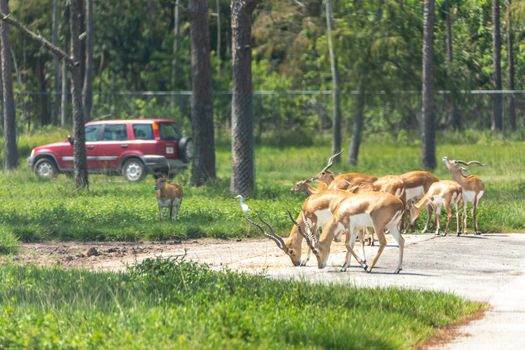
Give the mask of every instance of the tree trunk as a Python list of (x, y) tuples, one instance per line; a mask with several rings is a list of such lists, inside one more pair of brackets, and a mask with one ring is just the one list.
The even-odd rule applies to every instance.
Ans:
[(47, 80), (46, 81), (45, 63), (46, 63), (43, 56), (39, 56), (37, 60), (36, 66), (37, 76), (39, 84), (39, 88), (40, 92), (38, 96), (39, 111), (39, 115), (40, 125), (44, 126), (50, 124), (50, 111), (49, 107), (50, 105), (50, 97), (48, 93)]
[[(7, 23), (2, 21), (0, 24), (0, 36), (1, 54), (0, 54), (2, 74), (3, 109), (4, 135), (4, 169), (11, 169), (16, 168), (18, 164), (18, 160), (16, 136), (16, 118), (15, 113), (13, 91), (12, 72), (11, 49), (9, 39), (9, 28)], [(3, 13), (8, 14), (9, 12), (7, 0), (0, 0), (0, 8)]]
[(359, 82), (358, 93), (356, 97), (356, 109), (354, 117), (354, 122), (352, 135), (352, 139), (350, 149), (350, 154), (349, 161), (351, 165), (355, 165), (358, 163), (358, 159), (359, 149), (361, 141), (364, 122), (365, 95), (364, 89), (363, 82)]
[[(331, 69), (332, 81), (333, 111), (333, 129), (332, 152), (334, 154), (340, 152), (341, 148), (341, 114), (340, 99), (339, 76), (337, 62), (332, 37), (332, 31), (334, 27), (333, 18), (333, 0), (326, 0), (326, 14), (327, 36)], [(340, 157), (336, 157), (336, 162), (339, 162)]]
[[(499, 0), (493, 0), (492, 7), (493, 29), (493, 54), (494, 76), (495, 90), (502, 90), (501, 61), (501, 43), (500, 20), (500, 4)], [(499, 92), (493, 95), (493, 116), (491, 129), (494, 131), (502, 131), (503, 129), (502, 95)]]
[(69, 96), (68, 92), (69, 90), (69, 83), (67, 65), (63, 59), (62, 64), (62, 72), (61, 76), (62, 80), (61, 89), (61, 97), (60, 120), (60, 126), (65, 127), (69, 125), (68, 118), (69, 110), (68, 106)]
[(216, 53), (218, 61), (218, 67), (217, 74), (220, 78), (221, 74), (221, 62), (222, 64), (221, 57), (221, 23), (220, 4), (220, 0), (216, 0), (217, 18), (217, 40)]
[(232, 192), (246, 196), (252, 194), (255, 190), (254, 138), (253, 133), (253, 108), (251, 58), (251, 16), (258, 0), (231, 0), (231, 9), (232, 49), (232, 67), (233, 77), (232, 100), (232, 176), (230, 188)]
[[(53, 76), (54, 92), (52, 100), (52, 123), (57, 124), (59, 115), (60, 105), (60, 89), (61, 91), (60, 83), (61, 85), (60, 76), (60, 63), (58, 57), (53, 56)], [(52, 0), (52, 34), (51, 41), (53, 45), (57, 45), (58, 32), (58, 28), (57, 11), (58, 13), (57, 4), (57, 0)]]
[(191, 100), (192, 134), (194, 145), (194, 153), (192, 161), (192, 175), (191, 182), (195, 185), (199, 186), (216, 177), (215, 166), (214, 128), (213, 117), (212, 90), (210, 52), (210, 36), (208, 18), (208, 0), (191, 0), (188, 9), (188, 13), (191, 24), (191, 31), (192, 63), (191, 67), (192, 79), (192, 98)]
[[(369, 80), (366, 69), (361, 69), (359, 81), (357, 87), (358, 89), (358, 93), (356, 97), (356, 104), (354, 116), (354, 121), (352, 133), (352, 138), (350, 148), (349, 158), (348, 160), (351, 165), (357, 165), (360, 146), (362, 137), (364, 122), (364, 114), (366, 98), (365, 97), (366, 87), (365, 82)], [(369, 44), (366, 49), (365, 63), (372, 60), (372, 50), (371, 46), (374, 44), (379, 25), (383, 16), (383, 12), (384, 0), (380, 0), (378, 3), (378, 7), (376, 13), (372, 29), (372, 34), (369, 39)]]
[(172, 72), (172, 90), (176, 90), (177, 71), (178, 55), (178, 42), (180, 33), (180, 29), (179, 6), (179, 1), (181, 0), (176, 0), (175, 4), (174, 13), (174, 36), (173, 49)]
[[(447, 74), (449, 80), (453, 73), (452, 69), (453, 57), (453, 46), (452, 23), (452, 17), (450, 7), (450, 0), (445, 0), (444, 7), (446, 22), (446, 40)], [(451, 91), (450, 104), (451, 102), (451, 118), (452, 126), (454, 130), (460, 130), (461, 126), (461, 117), (456, 104), (456, 91)]]
[(70, 67), (71, 73), (71, 84), (72, 106), (74, 137), (74, 151), (75, 181), (77, 189), (88, 188), (89, 184), (88, 178), (86, 152), (85, 147), (85, 136), (84, 119), (82, 101), (82, 66), (81, 64), (84, 59), (82, 55), (82, 45), (80, 37), (82, 26), (80, 21), (82, 9), (82, 0), (71, 0), (70, 7), (71, 57), (75, 63)]
[[(512, 17), (511, 0), (507, 0), (507, 9), (508, 13), (507, 20), (507, 58), (508, 66), (509, 88), (511, 91), (515, 90), (515, 84), (514, 61), (514, 35), (512, 25)], [(509, 122), (511, 130), (516, 130), (516, 118), (515, 101), (514, 94), (509, 94)]]
[(85, 0), (86, 7), (85, 10), (85, 20), (86, 22), (85, 26), (86, 30), (85, 59), (85, 68), (82, 93), (84, 112), (84, 117), (86, 122), (91, 119), (92, 105), (92, 92), (93, 70), (93, 4), (93, 0)]
[(435, 137), (433, 107), (433, 67), (434, 45), (434, 38), (435, 0), (424, 0), (424, 18), (423, 25), (424, 25), (422, 58), (422, 98), (421, 125), (422, 147), (422, 163), (425, 168), (431, 170), (436, 168), (435, 147)]

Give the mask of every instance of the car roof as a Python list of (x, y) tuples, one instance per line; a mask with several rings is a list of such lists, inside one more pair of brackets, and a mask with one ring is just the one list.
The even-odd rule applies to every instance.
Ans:
[(113, 124), (132, 123), (154, 123), (152, 122), (161, 123), (165, 123), (167, 122), (172, 123), (176, 123), (176, 121), (167, 119), (121, 119), (117, 120), (105, 120), (91, 121), (87, 123), (86, 124), (86, 125), (107, 124)]

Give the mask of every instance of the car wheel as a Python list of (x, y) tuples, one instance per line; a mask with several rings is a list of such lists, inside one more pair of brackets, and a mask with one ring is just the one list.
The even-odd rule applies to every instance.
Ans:
[(53, 160), (47, 158), (43, 158), (38, 160), (35, 164), (34, 169), (35, 174), (40, 178), (49, 179), (56, 177), (58, 173), (58, 169)]
[(122, 168), (122, 173), (124, 177), (127, 181), (134, 182), (142, 180), (146, 174), (146, 169), (143, 163), (138, 159), (133, 159), (127, 160), (124, 164)]
[(191, 138), (182, 138), (179, 143), (179, 158), (183, 161), (187, 163), (190, 162), (193, 157), (193, 142)]

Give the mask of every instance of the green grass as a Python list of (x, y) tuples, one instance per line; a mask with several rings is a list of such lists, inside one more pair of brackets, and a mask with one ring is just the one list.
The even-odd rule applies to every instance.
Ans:
[[(259, 235), (257, 230), (243, 220), (238, 203), (229, 192), (229, 177), (231, 169), (230, 152), (226, 145), (217, 149), (217, 159), (219, 180), (208, 186), (197, 188), (188, 185), (188, 171), (176, 180), (184, 186), (185, 195), (177, 223), (159, 221), (151, 176), (139, 184), (125, 183), (121, 177), (91, 176), (90, 192), (75, 193), (73, 180), (62, 175), (52, 181), (39, 180), (22, 165), (18, 171), (0, 173), (0, 222), (3, 228), (0, 232), (0, 252), (10, 251), (9, 245), (15, 237), (24, 241), (51, 240), (129, 240), (210, 237), (227, 238)], [(472, 167), (472, 172), (482, 177), (486, 184), (486, 192), (480, 203), (478, 221), (482, 232), (518, 232), (524, 230), (525, 216), (525, 155), (521, 152), (525, 145), (523, 141), (506, 141), (499, 138), (490, 139), (485, 134), (464, 136), (468, 143), (462, 143), (459, 135), (447, 134), (443, 136), (447, 143), (438, 146), (437, 154), (440, 159), (444, 154), (454, 159), (476, 159), (488, 164), (486, 167)], [(286, 208), (297, 213), (305, 196), (289, 194), (290, 188), (295, 181), (311, 176), (321, 168), (330, 154), (329, 147), (280, 147), (261, 146), (256, 149), (257, 185), (256, 196), (248, 199), (248, 204), (260, 212), (282, 236), (288, 235), (291, 225), (286, 215)], [(397, 143), (385, 137), (371, 137), (362, 145), (359, 166), (351, 167), (343, 163), (333, 167), (336, 172), (357, 171), (376, 175), (397, 174), (419, 168), (419, 148), (416, 142), (405, 141)], [(435, 173), (441, 179), (451, 178), (440, 161)]]
[(372, 349), (408, 349), (432, 335), (437, 329), (477, 311), (485, 306), (443, 293), (393, 289), (363, 289), (345, 285), (319, 285), (302, 282), (269, 280), (263, 277), (229, 272), (214, 272), (204, 266), (180, 260), (158, 260), (148, 260), (124, 273), (96, 273), (77, 270), (43, 269), (32, 266), (18, 267), (11, 265), (0, 265), (0, 348), (17, 348), (47, 349), (63, 348), (94, 349), (186, 349), (190, 348), (209, 349), (274, 349), (293, 348), (310, 349), (333, 348)]

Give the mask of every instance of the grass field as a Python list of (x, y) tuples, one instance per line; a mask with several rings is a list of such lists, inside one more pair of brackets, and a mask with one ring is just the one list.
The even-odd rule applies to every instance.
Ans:
[(78, 270), (42, 269), (33, 266), (17, 267), (10, 265), (0, 265), (0, 280), (3, 286), (0, 290), (0, 348), (49, 349), (63, 348), (98, 349), (219, 349), (284, 349), (352, 348), (357, 349), (408, 349), (430, 336), (439, 328), (485, 307), (444, 293), (392, 289), (361, 289), (349, 286), (333, 285), (325, 286), (300, 282), (269, 280), (263, 277), (227, 272), (214, 272), (203, 266), (181, 260), (148, 260), (124, 273), (96, 273)]
[[(52, 181), (40, 181), (22, 164), (18, 171), (0, 173), (0, 224), (0, 251), (8, 251), (17, 246), (15, 241), (62, 240), (128, 240), (209, 237), (223, 238), (253, 236), (259, 233), (243, 220), (238, 203), (229, 192), (230, 155), (228, 146), (219, 146), (217, 151), (218, 181), (202, 188), (188, 187), (188, 172), (175, 180), (184, 186), (185, 196), (177, 223), (159, 222), (153, 187), (153, 178), (149, 177), (143, 182), (135, 184), (126, 183), (120, 176), (91, 176), (90, 192), (75, 193), (72, 180), (62, 175)], [(472, 172), (482, 177), (486, 184), (486, 191), (479, 208), (480, 229), (485, 232), (510, 232), (523, 231), (525, 224), (525, 156), (522, 152), (525, 142), (492, 139), (483, 134), (454, 136), (448, 133), (436, 151), (439, 158), (446, 155), (454, 159), (479, 160), (486, 163), (486, 167), (472, 167)], [(261, 146), (256, 149), (257, 179), (257, 195), (248, 199), (249, 205), (263, 214), (282, 236), (287, 235), (291, 226), (286, 214), (287, 207), (297, 213), (305, 196), (288, 193), (295, 181), (311, 176), (323, 167), (331, 151), (328, 146), (294, 147), (278, 147)], [(399, 142), (378, 136), (369, 138), (362, 147), (359, 166), (353, 168), (343, 163), (334, 167), (336, 172), (357, 171), (377, 175), (398, 174), (419, 168), (419, 148), (417, 143), (406, 140)], [(21, 152), (23, 156), (31, 149), (28, 138), (21, 137)], [(450, 177), (440, 162), (434, 174), (445, 179)], [(56, 132), (50, 132), (49, 141), (57, 139)], [(40, 136), (37, 143), (46, 142), (45, 137)]]

